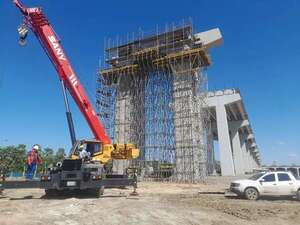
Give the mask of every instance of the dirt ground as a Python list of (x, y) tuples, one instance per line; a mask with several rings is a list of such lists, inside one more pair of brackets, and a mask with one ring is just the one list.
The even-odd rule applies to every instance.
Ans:
[[(242, 225), (248, 224), (263, 225), (300, 225), (300, 203), (293, 199), (264, 199), (253, 202), (235, 197), (226, 198), (223, 194), (216, 194), (225, 190), (228, 186), (232, 178), (210, 177), (206, 183), (194, 185), (184, 184), (145, 182), (139, 183), (139, 196), (130, 196), (131, 189), (126, 190), (108, 189), (102, 198), (95, 199), (91, 196), (84, 195), (76, 196), (69, 196), (52, 199), (45, 198), (43, 190), (34, 189), (20, 190), (7, 190), (0, 198), (0, 225), (16, 225), (20, 224), (25, 225), (44, 225), (48, 224), (61, 225), (97, 224), (114, 225), (127, 225), (131, 224), (148, 225), (152, 224), (157, 225), (194, 225), (198, 224), (205, 225), (227, 225), (231, 224)], [(203, 194), (203, 192), (216, 192), (213, 194)]]

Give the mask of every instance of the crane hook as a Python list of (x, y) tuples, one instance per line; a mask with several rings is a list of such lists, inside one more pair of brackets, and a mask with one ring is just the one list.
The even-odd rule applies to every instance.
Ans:
[(28, 29), (27, 25), (25, 23), (21, 24), (18, 28), (19, 38), (19, 42), (18, 40), (19, 45), (23, 47), (24, 46), (26, 45), (26, 39), (28, 35), (29, 30)]

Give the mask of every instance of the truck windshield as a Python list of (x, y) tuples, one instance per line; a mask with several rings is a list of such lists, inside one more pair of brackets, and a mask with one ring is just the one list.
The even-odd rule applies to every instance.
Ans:
[(102, 150), (101, 147), (102, 145), (99, 143), (89, 142), (91, 143), (87, 143), (87, 149), (86, 147), (87, 152), (90, 152), (90, 155), (93, 156), (93, 154), (94, 154), (101, 151)]
[(265, 173), (263, 172), (259, 173), (258, 173), (254, 175), (249, 178), (251, 180), (256, 180), (263, 176)]

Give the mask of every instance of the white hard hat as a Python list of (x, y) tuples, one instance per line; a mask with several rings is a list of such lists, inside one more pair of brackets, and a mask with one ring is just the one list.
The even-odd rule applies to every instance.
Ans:
[(32, 148), (35, 150), (39, 150), (40, 148), (40, 146), (36, 144), (35, 145), (34, 144)]

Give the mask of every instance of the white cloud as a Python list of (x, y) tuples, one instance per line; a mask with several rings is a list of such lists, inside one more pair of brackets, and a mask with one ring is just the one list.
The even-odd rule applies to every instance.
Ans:
[(288, 156), (290, 158), (297, 158), (299, 156), (295, 153), (289, 153)]
[(285, 145), (285, 142), (283, 141), (278, 141), (278, 143), (277, 141), (278, 145)]

